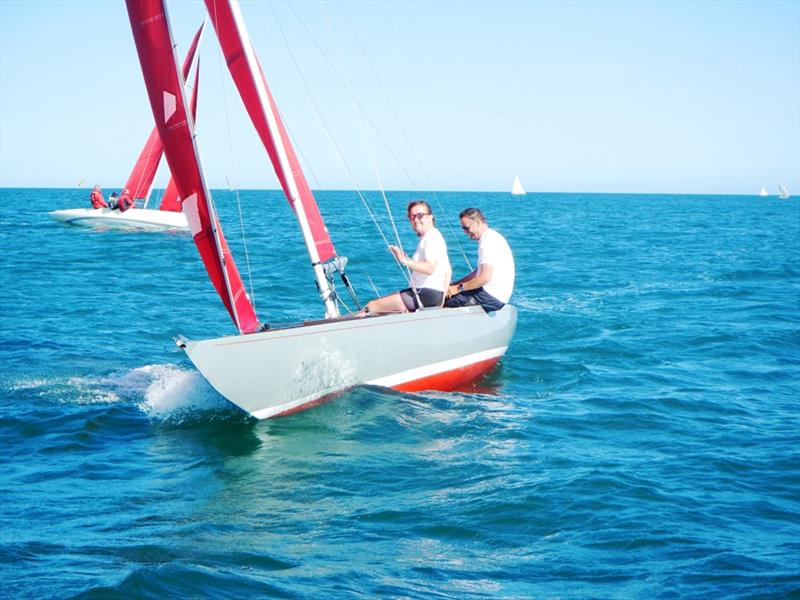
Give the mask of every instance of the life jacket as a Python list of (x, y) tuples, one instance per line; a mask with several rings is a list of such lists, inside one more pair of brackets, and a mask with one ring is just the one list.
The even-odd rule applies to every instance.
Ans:
[(134, 206), (134, 201), (130, 194), (123, 193), (118, 199), (117, 203), (117, 207), (120, 212), (124, 212), (130, 208)]
[(102, 208), (108, 206), (104, 199), (101, 191), (97, 190), (93, 190), (90, 195), (90, 199), (93, 209), (97, 209)]

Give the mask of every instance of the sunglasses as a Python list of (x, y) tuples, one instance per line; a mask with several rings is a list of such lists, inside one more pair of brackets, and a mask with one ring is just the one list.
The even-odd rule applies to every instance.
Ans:
[(469, 233), (471, 229), (471, 227), (473, 223), (468, 224), (470, 225), (462, 225), (461, 227), (463, 231)]
[(426, 216), (430, 214), (431, 213), (413, 213), (409, 215), (409, 220), (413, 221), (414, 220), (422, 220), (424, 216)]

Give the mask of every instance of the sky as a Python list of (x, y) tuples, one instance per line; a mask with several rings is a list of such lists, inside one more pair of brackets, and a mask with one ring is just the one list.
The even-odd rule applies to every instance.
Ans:
[[(516, 173), (529, 192), (755, 194), (764, 186), (773, 194), (782, 182), (794, 196), (800, 193), (800, 1), (712, 2), (256, 2), (239, 2), (255, 49), (313, 189), (509, 191)], [(0, 187), (71, 187), (99, 183), (107, 190), (120, 189), (154, 124), (123, 1), (0, 0)], [(212, 188), (273, 189), (279, 185), (231, 83), (209, 23), (202, 48), (196, 137), (208, 182)], [(204, 3), (193, 0), (167, 1), (174, 36), (181, 57), (205, 14)], [(164, 185), (168, 176), (163, 168), (156, 185)]]

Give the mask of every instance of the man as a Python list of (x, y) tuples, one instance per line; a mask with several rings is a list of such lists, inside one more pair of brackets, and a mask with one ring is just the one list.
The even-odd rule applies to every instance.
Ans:
[(106, 208), (108, 207), (108, 204), (106, 203), (102, 193), (101, 187), (99, 185), (95, 185), (90, 195), (90, 199), (93, 209)]
[(509, 300), (513, 290), (515, 275), (515, 267), (512, 252), (504, 237), (498, 232), (490, 228), (483, 213), (478, 208), (467, 208), (459, 214), (462, 229), (470, 238), (479, 242), (478, 253), (478, 267), (469, 274), (449, 286), (448, 291), (449, 299), (444, 303), (447, 308), (479, 304), (487, 312), (501, 309)]

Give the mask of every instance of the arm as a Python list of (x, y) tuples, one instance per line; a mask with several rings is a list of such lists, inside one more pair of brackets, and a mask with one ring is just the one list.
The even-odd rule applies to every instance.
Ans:
[(429, 275), (434, 272), (437, 264), (435, 260), (419, 261), (413, 261), (398, 247), (391, 245), (389, 247), (398, 262), (403, 265), (406, 266), (413, 271), (420, 272)]
[(491, 280), (493, 272), (493, 265), (483, 264), (480, 267), (480, 272), (476, 269), (469, 274), (450, 285), (447, 292), (448, 297), (463, 291), (475, 290), (482, 287)]

